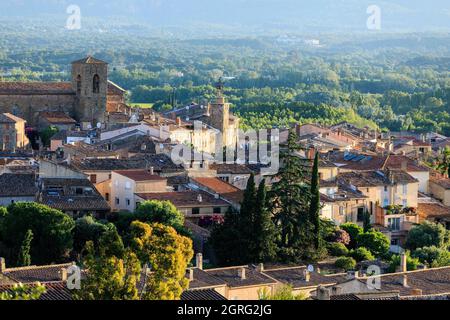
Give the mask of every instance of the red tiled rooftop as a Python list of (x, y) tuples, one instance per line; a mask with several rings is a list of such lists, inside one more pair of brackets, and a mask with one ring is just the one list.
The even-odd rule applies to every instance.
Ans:
[[(191, 207), (214, 206), (228, 206), (229, 204), (223, 200), (215, 197), (205, 192), (201, 191), (183, 191), (181, 192), (175, 192), (153, 193), (146, 193), (138, 194), (136, 195), (145, 200), (169, 201), (177, 207)], [(199, 195), (201, 195), (201, 201), (199, 201)]]
[(139, 182), (146, 181), (162, 181), (167, 179), (154, 174), (151, 174), (149, 170), (117, 170), (113, 172)]
[(40, 112), (40, 117), (44, 118), (49, 122), (55, 124), (75, 124), (76, 122), (74, 119), (67, 115), (63, 112)]
[(192, 180), (205, 187), (213, 192), (215, 192), (224, 198), (232, 201), (236, 203), (240, 203), (242, 201), (244, 192), (236, 187), (218, 178), (202, 177), (197, 177)]

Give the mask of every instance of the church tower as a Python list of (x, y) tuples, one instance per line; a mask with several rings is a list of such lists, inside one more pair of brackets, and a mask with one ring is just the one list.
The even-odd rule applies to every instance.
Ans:
[(209, 124), (213, 127), (221, 131), (223, 135), (223, 140), (224, 145), (229, 145), (228, 136), (231, 134), (227, 131), (230, 127), (230, 104), (226, 100), (224, 96), (223, 91), (224, 85), (222, 79), (220, 79), (216, 86), (217, 94), (215, 102), (210, 103), (208, 107), (210, 116), (209, 119)]
[(108, 80), (108, 64), (105, 62), (89, 56), (84, 59), (76, 61), (72, 63), (72, 88), (75, 93), (76, 91), (75, 116), (81, 124), (83, 130), (96, 127), (98, 123), (104, 125), (107, 102)]

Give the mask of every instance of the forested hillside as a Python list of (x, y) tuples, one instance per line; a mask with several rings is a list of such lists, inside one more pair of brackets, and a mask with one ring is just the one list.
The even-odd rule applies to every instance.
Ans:
[(0, 24), (0, 72), (2, 81), (60, 81), (69, 79), (70, 62), (90, 53), (110, 63), (110, 79), (129, 91), (129, 102), (152, 104), (156, 110), (164, 110), (192, 102), (206, 103), (214, 94), (214, 83), (222, 76), (226, 81), (226, 93), (236, 113), (242, 117), (244, 126), (263, 127), (285, 127), (294, 122), (319, 121), (327, 124), (347, 120), (361, 125), (378, 126), (383, 129), (398, 130), (402, 128), (419, 131), (437, 131), (450, 136), (450, 36), (446, 33), (424, 33), (406, 34), (342, 35), (323, 34), (316, 37), (320, 44), (310, 44), (311, 37), (293, 34), (261, 37), (230, 37), (214, 38), (163, 36), (153, 29), (126, 23), (102, 29), (100, 21), (90, 20), (88, 28), (73, 32), (46, 22), (24, 24), (19, 30), (10, 23)]

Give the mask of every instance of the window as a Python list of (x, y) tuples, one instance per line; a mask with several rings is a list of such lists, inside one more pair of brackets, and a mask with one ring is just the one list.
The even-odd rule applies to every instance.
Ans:
[(111, 194), (107, 193), (105, 195), (105, 200), (108, 201), (110, 200), (110, 195)]
[(200, 208), (192, 208), (192, 214), (195, 215), (199, 215), (200, 213)]
[(403, 195), (407, 195), (408, 191), (408, 186), (409, 185), (405, 184), (401, 187), (403, 187)]
[(100, 77), (96, 74), (93, 79), (93, 93), (99, 93), (100, 91)]
[(391, 230), (396, 231), (400, 230), (400, 218), (389, 218), (388, 221), (388, 225)]
[(405, 207), (406, 209), (407, 205), (407, 200), (405, 199), (403, 199), (402, 203), (403, 207)]
[(221, 208), (220, 207), (216, 207), (213, 209), (213, 213), (216, 214), (220, 214), (221, 212)]
[(83, 188), (76, 188), (75, 192), (77, 196), (78, 195), (83, 195)]
[(395, 246), (399, 245), (399, 239), (392, 239), (391, 241), (391, 245)]
[(384, 186), (384, 192), (388, 192), (388, 187), (386, 186)]
[(383, 207), (387, 207), (389, 204), (389, 199), (387, 198), (386, 197), (383, 201)]
[(359, 207), (357, 210), (357, 221), (359, 222), (364, 221), (364, 209), (363, 207)]
[(345, 214), (345, 208), (342, 206), (340, 206), (339, 209), (339, 213), (341, 216)]
[(127, 198), (126, 201), (126, 205), (129, 206), (131, 205), (131, 200)]
[(115, 200), (116, 205), (119, 205), (120, 203), (120, 199), (116, 197)]
[(90, 180), (93, 184), (97, 183), (97, 176), (96, 174), (92, 174), (91, 176), (90, 174)]
[(82, 83), (81, 80), (81, 75), (78, 75), (76, 80), (77, 90), (77, 94), (80, 94), (81, 92)]

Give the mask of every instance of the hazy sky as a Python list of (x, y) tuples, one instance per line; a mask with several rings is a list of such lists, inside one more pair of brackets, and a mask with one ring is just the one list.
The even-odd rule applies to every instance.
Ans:
[(316, 29), (320, 31), (332, 31), (338, 29), (346, 29), (357, 30), (366, 28), (366, 21), (370, 15), (366, 12), (369, 5), (377, 5), (381, 11), (381, 28), (386, 31), (399, 31), (450, 30), (450, 0), (268, 0), (89, 0), (1, 0), (0, 16), (30, 16), (39, 17), (50, 14), (62, 17), (67, 16), (66, 9), (71, 3), (80, 6), (82, 15), (103, 18), (111, 18), (111, 16), (121, 16), (135, 22), (142, 22), (155, 26), (213, 24), (220, 25), (262, 26), (266, 28), (297, 28), (301, 30), (307, 30)]

